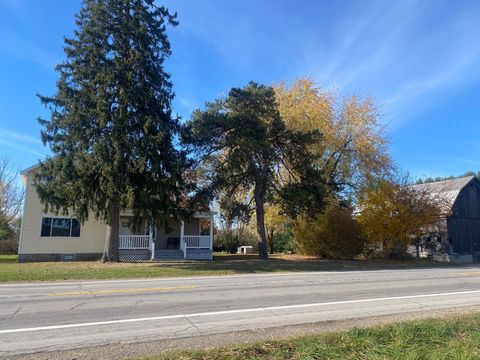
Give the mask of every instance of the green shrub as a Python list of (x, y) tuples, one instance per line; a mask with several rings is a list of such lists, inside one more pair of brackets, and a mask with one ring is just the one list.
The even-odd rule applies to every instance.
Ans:
[(0, 240), (0, 254), (11, 255), (16, 255), (18, 252), (18, 241), (14, 240)]
[(284, 233), (275, 234), (274, 236), (274, 240), (273, 244), (275, 253), (291, 252), (294, 251), (295, 246), (292, 232), (282, 232)]

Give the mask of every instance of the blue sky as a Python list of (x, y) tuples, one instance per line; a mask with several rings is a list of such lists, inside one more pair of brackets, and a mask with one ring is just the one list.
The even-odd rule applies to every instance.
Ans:
[[(269, 84), (311, 75), (325, 89), (337, 89), (340, 94), (370, 96), (376, 100), (392, 141), (392, 155), (402, 168), (417, 176), (431, 176), (459, 174), (469, 170), (480, 170), (480, 1), (422, 0), (283, 1), (275, 0), (203, 0), (169, 0), (163, 3), (177, 13), (181, 25), (169, 31), (173, 54), (166, 67), (172, 74), (176, 96), (174, 108), (185, 119), (206, 101), (222, 96), (233, 86), (241, 86), (252, 80)], [(35, 119), (45, 113), (35, 94), (53, 95), (57, 78), (54, 66), (63, 59), (63, 36), (71, 36), (74, 25), (74, 15), (80, 8), (79, 0), (0, 0), (0, 156), (7, 154), (19, 168), (29, 167), (48, 152), (39, 141), (40, 128)]]

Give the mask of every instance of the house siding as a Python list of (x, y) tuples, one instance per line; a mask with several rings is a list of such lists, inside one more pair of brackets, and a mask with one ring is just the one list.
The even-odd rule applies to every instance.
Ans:
[[(95, 260), (100, 258), (103, 253), (106, 233), (106, 223), (93, 218), (81, 224), (80, 237), (40, 237), (42, 217), (68, 217), (68, 215), (62, 216), (43, 212), (44, 208), (33, 184), (33, 172), (30, 171), (23, 175), (25, 186), (25, 197), (24, 210), (19, 247), (19, 261), (58, 261), (81, 260)], [(156, 240), (156, 250), (167, 249), (167, 239), (171, 237), (180, 238), (180, 221), (171, 221), (170, 226), (171, 231), (167, 233), (162, 227), (157, 227)], [(151, 258), (150, 250), (144, 250), (126, 251), (120, 250), (122, 256), (128, 260), (146, 260)], [(145, 225), (137, 229), (130, 229), (128, 223), (128, 211), (121, 217), (120, 226), (120, 233), (125, 235), (132, 234), (144, 234)], [(184, 222), (184, 235), (199, 235), (199, 219), (195, 218)]]
[[(156, 241), (155, 240), (156, 245), (156, 249), (160, 250), (161, 249), (167, 249), (167, 238), (180, 238), (180, 231), (181, 223), (178, 221), (171, 221), (169, 224), (170, 232), (169, 230), (168, 234), (162, 226), (157, 226)], [(199, 219), (192, 219), (188, 221), (185, 221), (184, 226), (184, 235), (199, 235)]]
[(199, 219), (192, 219), (189, 221), (185, 221), (184, 226), (184, 235), (199, 235)]
[(44, 258), (56, 257), (54, 254), (101, 254), (103, 251), (106, 233), (106, 223), (94, 219), (90, 219), (81, 225), (80, 237), (40, 237), (42, 217), (62, 217), (61, 213), (58, 215), (43, 212), (44, 205), (41, 203), (33, 183), (33, 174), (30, 172), (25, 175), (25, 201), (22, 228), (19, 246), (19, 252), (20, 258), (32, 260), (32, 256), (24, 256), (27, 255), (44, 254)]

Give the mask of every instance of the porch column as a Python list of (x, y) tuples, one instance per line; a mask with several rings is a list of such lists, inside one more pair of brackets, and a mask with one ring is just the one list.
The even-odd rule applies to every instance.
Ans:
[(210, 249), (213, 250), (213, 215), (210, 215), (210, 229), (209, 233), (210, 237)]
[(184, 257), (185, 258), (186, 258), (187, 248), (186, 250), (186, 245), (184, 241), (184, 222), (185, 221), (181, 220), (180, 235), (180, 245), (182, 249), (183, 247)]
[(152, 261), (155, 257), (155, 242), (153, 240), (153, 228), (154, 226), (152, 221), (152, 224), (150, 226), (149, 237), (151, 253), (151, 259)]

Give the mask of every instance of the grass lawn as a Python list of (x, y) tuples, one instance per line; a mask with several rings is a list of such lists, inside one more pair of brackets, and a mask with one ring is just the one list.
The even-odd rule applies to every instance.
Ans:
[(264, 342), (198, 351), (186, 351), (168, 352), (157, 356), (142, 358), (146, 360), (185, 359), (211, 360), (236, 359), (332, 359), (340, 360), (347, 359), (363, 360), (398, 359), (417, 359), (448, 360), (453, 359), (464, 360), (480, 358), (480, 314), (476, 313), (471, 315), (403, 322), (385, 326), (362, 329), (353, 329), (348, 331), (328, 334), (312, 335), (281, 340)]
[(380, 260), (332, 261), (322, 260), (296, 255), (274, 255), (267, 261), (258, 260), (257, 255), (227, 255), (217, 254), (214, 261), (209, 262), (193, 261), (163, 262), (121, 263), (111, 264), (104, 264), (97, 262), (54, 262), (32, 263), (18, 263), (15, 256), (7, 255), (0, 255), (0, 282), (23, 281), (34, 281), (88, 279), (111, 279), (190, 276), (242, 274), (292, 271), (296, 272), (309, 271), (356, 270), (444, 266), (448, 265), (426, 261), (390, 261)]

